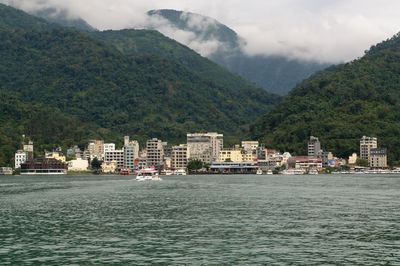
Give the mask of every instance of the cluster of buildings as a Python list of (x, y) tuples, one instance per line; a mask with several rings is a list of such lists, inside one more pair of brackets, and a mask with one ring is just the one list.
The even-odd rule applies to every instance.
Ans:
[[(360, 141), (360, 157), (355, 152), (347, 160), (334, 157), (332, 153), (321, 150), (321, 144), (318, 138), (311, 136), (307, 147), (308, 152), (307, 156), (293, 156), (287, 152), (281, 153), (273, 149), (269, 149), (257, 141), (243, 141), (231, 148), (224, 148), (223, 134), (212, 133), (188, 133), (186, 143), (175, 146), (171, 146), (161, 140), (154, 138), (147, 141), (144, 148), (140, 149), (138, 140), (130, 140), (129, 136), (124, 136), (122, 148), (118, 149), (116, 143), (106, 143), (102, 140), (91, 140), (83, 151), (77, 146), (69, 148), (65, 157), (60, 148), (50, 152), (46, 152), (40, 158), (33, 158), (33, 142), (29, 141), (27, 144), (23, 144), (23, 149), (15, 152), (15, 169), (21, 169), (21, 174), (64, 174), (68, 171), (87, 171), (91, 167), (90, 162), (96, 159), (101, 165), (102, 173), (116, 173), (123, 170), (132, 171), (139, 169), (154, 167), (159, 170), (166, 169), (176, 170), (181, 169), (186, 169), (190, 160), (197, 160), (201, 161), (209, 173), (252, 173), (258, 171), (270, 171), (278, 169), (300, 169), (306, 172), (311, 170), (321, 171), (327, 167), (356, 166), (357, 159), (362, 158), (367, 160), (370, 167), (376, 169), (385, 169), (387, 165), (387, 150), (383, 148), (377, 148), (377, 138), (363, 136)], [(0, 173), (12, 171), (12, 169), (0, 168)]]

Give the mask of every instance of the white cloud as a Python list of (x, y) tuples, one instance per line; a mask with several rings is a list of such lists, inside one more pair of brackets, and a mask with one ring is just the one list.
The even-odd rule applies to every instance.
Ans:
[[(13, 5), (28, 11), (46, 7), (66, 8), (72, 14), (83, 18), (90, 24), (100, 29), (118, 29), (130, 27), (137, 27), (142, 28), (150, 23), (145, 13), (149, 10), (165, 8), (188, 11), (205, 15), (216, 19), (234, 30), (245, 39), (247, 44), (244, 48), (247, 53), (254, 55), (286, 55), (293, 58), (310, 59), (319, 60), (325, 62), (335, 62), (348, 61), (360, 56), (372, 45), (385, 39), (400, 31), (400, 1), (396, 0), (284, 0), (232, 0), (228, 1), (224, 0), (162, 0), (63, 0), (0, 0), (0, 2)], [(161, 24), (160, 31), (169, 36), (190, 46), (204, 55), (208, 54), (221, 44), (212, 41), (205, 43), (200, 43), (188, 32), (183, 32)], [(193, 27), (203, 27), (209, 22), (194, 16), (190, 21)]]

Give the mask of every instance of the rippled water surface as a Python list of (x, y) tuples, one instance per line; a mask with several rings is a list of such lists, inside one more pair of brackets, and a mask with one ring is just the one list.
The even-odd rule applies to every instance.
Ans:
[(256, 264), (400, 264), (400, 176), (340, 176), (334, 175), (302, 176), (237, 176), (204, 176), (166, 177), (160, 182), (136, 182), (125, 176), (0, 177), (0, 264), (233, 264), (237, 265)]

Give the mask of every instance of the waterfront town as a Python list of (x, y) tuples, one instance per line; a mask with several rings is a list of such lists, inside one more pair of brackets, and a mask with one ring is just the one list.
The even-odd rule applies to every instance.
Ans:
[(322, 150), (320, 141), (317, 137), (311, 136), (307, 145), (308, 154), (304, 156), (293, 156), (288, 152), (281, 152), (268, 148), (256, 141), (243, 141), (231, 148), (224, 148), (223, 134), (212, 133), (187, 133), (187, 143), (169, 147), (168, 143), (156, 138), (148, 140), (145, 148), (140, 149), (138, 140), (131, 140), (129, 136), (123, 137), (122, 149), (116, 149), (117, 145), (113, 143), (106, 143), (102, 140), (91, 140), (84, 150), (77, 146), (70, 147), (64, 155), (61, 148), (51, 151), (45, 151), (44, 155), (34, 158), (34, 142), (22, 143), (22, 149), (15, 152), (15, 164), (14, 169), (7, 167), (0, 167), (0, 174), (12, 174), (14, 170), (21, 174), (55, 174), (80, 173), (96, 170), (96, 173), (114, 174), (123, 173), (135, 173), (138, 169), (153, 168), (159, 171), (188, 171), (197, 173), (220, 174), (246, 174), (250, 173), (265, 174), (307, 174), (330, 173), (335, 169), (340, 169), (340, 173), (389, 173), (387, 162), (387, 148), (379, 148), (377, 138), (364, 136), (360, 140), (360, 149), (358, 155), (355, 151), (348, 159), (334, 157), (332, 152)]

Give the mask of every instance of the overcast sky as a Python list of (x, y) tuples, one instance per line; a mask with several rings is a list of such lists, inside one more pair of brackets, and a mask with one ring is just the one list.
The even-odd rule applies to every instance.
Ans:
[(148, 10), (166, 8), (193, 12), (212, 17), (233, 29), (246, 40), (247, 44), (244, 48), (247, 53), (254, 55), (258, 54), (263, 55), (279, 54), (302, 59), (311, 59), (333, 63), (349, 61), (363, 55), (364, 50), (368, 49), (371, 45), (388, 38), (400, 31), (400, 0), (394, 0), (0, 0), (0, 2), (17, 6), (27, 11), (47, 7), (67, 8), (74, 15), (81, 17), (93, 26), (99, 29), (117, 29), (142, 26), (146, 24), (146, 18), (145, 14)]

